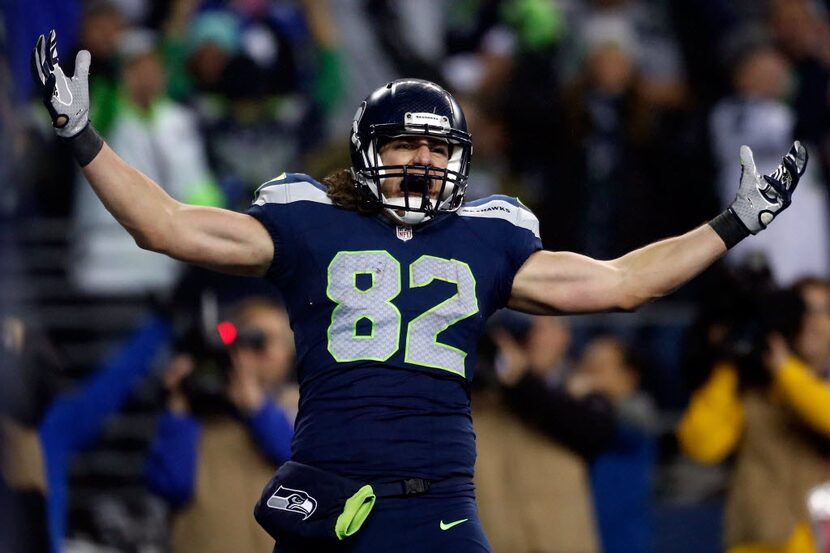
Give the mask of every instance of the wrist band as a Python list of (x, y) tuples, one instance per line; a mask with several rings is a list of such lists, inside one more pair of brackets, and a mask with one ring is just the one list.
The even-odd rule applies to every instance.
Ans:
[(74, 157), (81, 167), (88, 165), (97, 155), (103, 147), (104, 142), (92, 126), (91, 123), (88, 123), (81, 132), (70, 138), (62, 138), (61, 140), (68, 145)]
[(731, 209), (727, 209), (708, 223), (724, 242), (728, 250), (743, 239), (750, 235), (749, 231)]

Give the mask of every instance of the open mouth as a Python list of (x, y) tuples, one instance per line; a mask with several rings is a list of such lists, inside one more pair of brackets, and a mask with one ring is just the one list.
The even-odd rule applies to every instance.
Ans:
[(421, 197), (429, 195), (430, 191), (432, 178), (425, 175), (406, 175), (403, 179), (400, 186), (403, 193), (411, 196), (414, 195)]

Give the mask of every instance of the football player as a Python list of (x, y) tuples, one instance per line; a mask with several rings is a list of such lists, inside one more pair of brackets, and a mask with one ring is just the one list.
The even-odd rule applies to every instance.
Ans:
[[(634, 309), (677, 288), (710, 265), (738, 241), (763, 229), (786, 207), (807, 162), (807, 152), (797, 141), (773, 175), (759, 176), (748, 147), (739, 152), (743, 169), (736, 201), (723, 214), (684, 235), (657, 242), (607, 262), (572, 253), (543, 251), (536, 217), (515, 198), (496, 196), (464, 203), (473, 145), (461, 108), (449, 93), (433, 83), (415, 79), (394, 80), (371, 93), (357, 110), (350, 133), (351, 167), (319, 182), (308, 175), (285, 173), (261, 186), (248, 213), (181, 204), (124, 161), (102, 141), (88, 121), (90, 53), (79, 52), (74, 77), (65, 76), (58, 62), (54, 32), (38, 40), (32, 59), (34, 74), (58, 136), (68, 145), (100, 200), (143, 248), (220, 271), (267, 278), (282, 290), (295, 334), (301, 399), (289, 470), (279, 473), (257, 508), (259, 521), (277, 537), (276, 551), (422, 552), (449, 551), (467, 553), (491, 551), (477, 517), (471, 482), (476, 451), (468, 397), (476, 347), (488, 316), (504, 306), (534, 314), (579, 313)], [(318, 518), (331, 517), (332, 530), (308, 530)], [(280, 513), (283, 529), (273, 530), (265, 520)], [(351, 495), (350, 483), (367, 483)]]

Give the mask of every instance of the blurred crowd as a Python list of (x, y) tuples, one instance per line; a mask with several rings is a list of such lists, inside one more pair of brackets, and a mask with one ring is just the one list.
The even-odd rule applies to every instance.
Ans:
[[(29, 54), (38, 34), (57, 29), (61, 64), (70, 75), (79, 49), (91, 51), (91, 120), (112, 148), (181, 201), (245, 210), (258, 186), (288, 170), (322, 177), (349, 164), (347, 138), (355, 108), (368, 92), (402, 75), (436, 81), (451, 91), (464, 107), (475, 146), (468, 194), (475, 198), (497, 193), (517, 196), (539, 216), (544, 247), (607, 259), (706, 222), (733, 200), (740, 173), (739, 146), (750, 145), (760, 172), (772, 171), (794, 138), (806, 143), (812, 160), (789, 209), (759, 238), (745, 240), (694, 283), (636, 315), (552, 318), (499, 313), (481, 350), (473, 406), (480, 453), (476, 482), (482, 519), (496, 553), (818, 552), (808, 501), (830, 473), (830, 0), (41, 0), (4, 3), (0, 18), (0, 218), (3, 267), (11, 267), (18, 229), (59, 220), (65, 242), (67, 283), (80, 297), (139, 298), (147, 316), (82, 378), (61, 377), (61, 346), (44, 314), (34, 324), (13, 292), (1, 296), (2, 501), (10, 501), (0, 534), (14, 551), (141, 551), (250, 550), (260, 537), (244, 494), (287, 458), (296, 397), (292, 387), (290, 331), (279, 301), (243, 280), (215, 278), (139, 248), (99, 203), (52, 132), (29, 77)], [(146, 445), (146, 488), (164, 504), (153, 531), (126, 535), (80, 528), (66, 514), (72, 490), (66, 474), (72, 455), (94, 443), (107, 417), (119, 411), (143, 379), (153, 381), (155, 411)], [(213, 539), (222, 524), (233, 527), (232, 543)]]

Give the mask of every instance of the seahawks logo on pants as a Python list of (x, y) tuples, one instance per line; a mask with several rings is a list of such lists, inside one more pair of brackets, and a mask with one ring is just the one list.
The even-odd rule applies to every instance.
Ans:
[(267, 505), (272, 508), (297, 513), (303, 515), (303, 520), (305, 520), (313, 514), (317, 506), (317, 501), (304, 491), (287, 488), (280, 486), (267, 501)]

